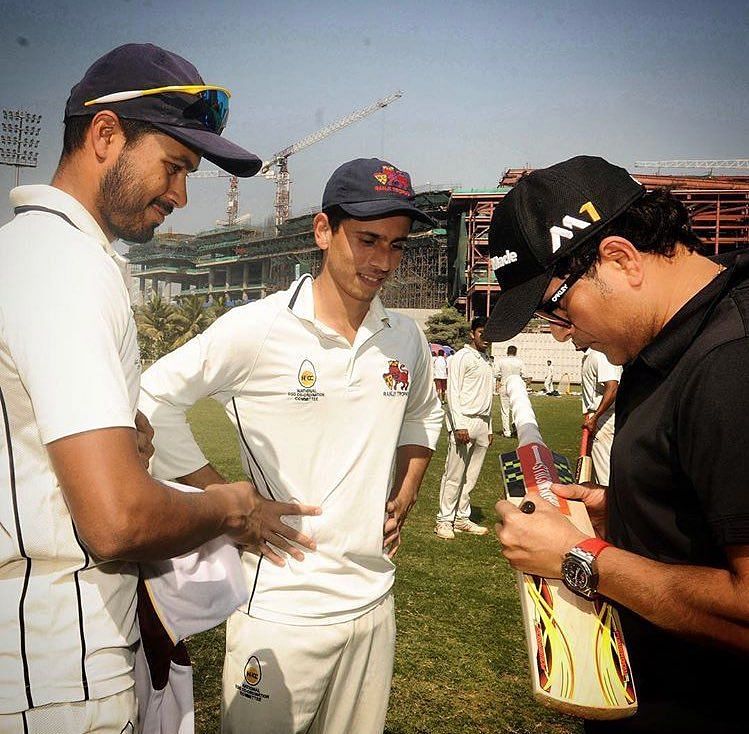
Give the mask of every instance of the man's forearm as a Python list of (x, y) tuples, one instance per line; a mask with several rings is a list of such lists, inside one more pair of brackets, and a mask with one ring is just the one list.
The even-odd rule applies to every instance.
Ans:
[(226, 483), (226, 479), (209, 463), (194, 472), (177, 478), (177, 481), (191, 486), (203, 489), (212, 484), (221, 484)]
[(432, 456), (433, 451), (427, 447), (413, 444), (398, 447), (396, 455), (396, 462), (395, 477), (390, 499), (394, 500), (399, 499), (408, 513), (416, 500), (424, 476)]
[(702, 567), (666, 564), (650, 560), (617, 548), (608, 548), (599, 556), (600, 592), (660, 627), (686, 636), (707, 639), (749, 652), (749, 563), (742, 559), (734, 571)]
[(607, 381), (604, 385), (604, 391), (599, 405), (594, 414), (597, 421), (615, 402), (618, 388), (618, 383), (615, 381)]

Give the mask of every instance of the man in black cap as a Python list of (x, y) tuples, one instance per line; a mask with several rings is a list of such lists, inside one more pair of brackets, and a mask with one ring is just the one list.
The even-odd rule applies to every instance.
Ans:
[(323, 194), (322, 211), (313, 218), (314, 239), (324, 255), (318, 276), (305, 275), (287, 290), (230, 311), (199, 336), (154, 364), (143, 376), (141, 406), (156, 428), (153, 473), (199, 486), (223, 480), (197, 447), (183, 415), (201, 397), (212, 396), (224, 405), (237, 431), (244, 468), (265, 497), (322, 506), (320, 518), (303, 518), (300, 529), (316, 538), (316, 550), (301, 564), (277, 550), (273, 541), (260, 546), (261, 556), (245, 552), (242, 558), (251, 591), (250, 603), (229, 618), (223, 682), (223, 732), (230, 733), (324, 732), (328, 734), (380, 734), (384, 727), (392, 670), (395, 635), (392, 588), (401, 528), (413, 504), (440, 432), (443, 414), (432, 383), (431, 354), (423, 333), (412, 320), (384, 308), (377, 294), (399, 265), (414, 220), (433, 224), (415, 205), (409, 175), (386, 161), (357, 159), (340, 166), (332, 175)]
[(510, 339), (534, 315), (551, 323), (555, 338), (602, 351), (613, 364), (625, 365), (616, 400), (617, 428), (613, 446), (610, 487), (553, 485), (558, 495), (585, 501), (599, 539), (586, 538), (547, 503), (539, 503), (534, 514), (524, 514), (504, 500), (496, 504), (501, 523), (496, 529), (506, 557), (519, 570), (560, 579), (576, 594), (608, 596), (620, 610), (639, 698), (639, 711), (633, 718), (615, 722), (586, 722), (587, 732), (730, 733), (747, 731), (740, 703), (749, 637), (749, 456), (742, 438), (749, 429), (749, 335), (749, 255), (740, 252), (718, 258), (703, 258), (683, 205), (664, 189), (647, 192), (623, 170), (599, 158), (578, 157), (532, 173), (520, 181), (495, 210), (489, 234), (491, 256), (502, 291), (485, 331), (496, 340)]
[[(250, 483), (223, 484), (203, 493), (184, 494), (151, 479), (139, 455), (135, 428), (140, 368), (135, 326), (113, 239), (146, 242), (173, 208), (186, 205), (186, 176), (204, 156), (238, 176), (255, 174), (261, 163), (254, 155), (220, 137), (228, 111), (228, 91), (204, 83), (193, 66), (177, 55), (148, 44), (121, 46), (95, 62), (72, 91), (66, 107), (63, 153), (51, 186), (22, 186), (10, 192), (16, 218), (0, 230), (0, 405), (4, 428), (0, 442), (2, 533), (0, 547), (0, 728), (3, 732), (120, 733), (138, 730), (132, 670), (139, 631), (135, 619), (137, 568), (131, 561), (166, 558), (183, 553), (223, 533), (243, 545), (269, 536), (284, 547), (283, 535), (309, 547), (312, 542), (280, 523), (280, 514), (314, 511), (295, 505), (273, 504), (259, 497)], [(42, 298), (29, 299), (29, 274)]]

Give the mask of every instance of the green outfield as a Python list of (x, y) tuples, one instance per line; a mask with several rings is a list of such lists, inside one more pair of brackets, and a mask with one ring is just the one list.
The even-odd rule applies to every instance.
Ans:
[[(526, 734), (579, 734), (583, 728), (577, 720), (553, 713), (534, 703), (529, 694), (528, 671), (514, 573), (500, 555), (494, 534), (482, 537), (459, 535), (454, 541), (438, 541), (433, 531), (445, 451), (444, 431), (418, 500), (405, 529), (403, 543), (397, 557), (396, 599), (398, 632), (395, 667), (386, 732), (390, 734)], [(194, 667), (197, 730), (201, 734), (219, 733), (220, 682), (223, 653), (223, 631), (222, 627), (192, 638), (189, 645)], [(193, 409), (189, 417), (196, 436), (210, 460), (230, 479), (242, 479), (236, 438), (221, 408), (212, 401), (204, 401)], [(580, 401), (577, 397), (533, 398), (543, 435), (550, 446), (574, 460), (579, 439)], [(493, 507), (501, 492), (497, 455), (514, 447), (514, 440), (501, 438), (501, 434), (489, 451), (479, 482), (472, 495), (475, 521), (494, 526)], [(499, 403), (495, 398), (495, 430), (500, 426)]]

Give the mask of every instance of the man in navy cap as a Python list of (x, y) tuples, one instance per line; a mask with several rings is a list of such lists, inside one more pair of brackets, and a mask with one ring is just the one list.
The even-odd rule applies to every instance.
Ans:
[(392, 589), (395, 556), (404, 522), (412, 506), (441, 429), (442, 411), (433, 386), (430, 350), (423, 333), (412, 320), (384, 308), (377, 294), (399, 265), (413, 222), (433, 223), (415, 205), (409, 174), (378, 159), (357, 159), (341, 165), (332, 175), (323, 194), (322, 211), (313, 218), (314, 238), (323, 255), (318, 276), (305, 275), (287, 290), (230, 311), (199, 336), (155, 363), (143, 376), (141, 407), (156, 428), (153, 473), (199, 486), (223, 480), (197, 447), (185, 420), (185, 411), (201, 397), (212, 396), (223, 404), (237, 431), (244, 469), (265, 497), (321, 506), (321, 517), (303, 518), (299, 529), (315, 538), (316, 550), (301, 563), (284, 555), (273, 540), (258, 547), (263, 555), (242, 554), (251, 594), (250, 603), (229, 618), (223, 681), (223, 730), (228, 733), (324, 732), (328, 734), (380, 734), (384, 726), (392, 671), (395, 635)]
[[(313, 510), (263, 500), (248, 482), (216, 486), (203, 493), (184, 494), (151, 479), (139, 455), (135, 428), (140, 369), (136, 332), (121, 266), (111, 242), (119, 237), (145, 243), (174, 208), (186, 205), (186, 175), (205, 157), (237, 176), (251, 176), (261, 167), (258, 157), (221, 137), (228, 113), (228, 91), (205, 83), (187, 60), (150, 44), (121, 46), (95, 62), (72, 90), (66, 106), (63, 154), (51, 185), (22, 186), (10, 192), (16, 218), (0, 230), (0, 406), (3, 427), (0, 442), (2, 536), (0, 547), (0, 725), (2, 732), (48, 732), (72, 734), (88, 731), (117, 734), (138, 730), (132, 665), (139, 632), (135, 619), (137, 568), (131, 561), (172, 557), (225, 533), (241, 544), (254, 544), (264, 537), (290, 538), (305, 546), (311, 542), (280, 522), (280, 515)], [(29, 273), (43, 298), (29, 305)]]
[(559, 495), (585, 502), (598, 537), (585, 537), (547, 502), (537, 502), (535, 512), (526, 515), (504, 500), (496, 505), (503, 525), (497, 529), (505, 555), (517, 570), (563, 580), (571, 591), (591, 599), (603, 594), (619, 608), (639, 700), (637, 715), (617, 722), (587, 722), (585, 731), (698, 734), (713, 732), (736, 734), (747, 730), (741, 704), (749, 640), (749, 457), (744, 438), (749, 430), (749, 256), (745, 251), (711, 259), (701, 255), (684, 206), (666, 190), (647, 191), (624, 170), (599, 158), (580, 156), (524, 177), (494, 211), (489, 236), (490, 253), (502, 290), (485, 331), (498, 340), (511, 339), (534, 314), (550, 323), (555, 338), (603, 352), (611, 363), (625, 366), (616, 397), (616, 430), (611, 459), (610, 486), (553, 485)]

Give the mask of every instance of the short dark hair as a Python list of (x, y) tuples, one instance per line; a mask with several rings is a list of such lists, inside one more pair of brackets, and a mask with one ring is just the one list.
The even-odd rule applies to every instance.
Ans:
[[(62, 160), (83, 147), (86, 133), (92, 122), (94, 115), (74, 116), (66, 118), (64, 122), (65, 128), (63, 138)], [(128, 119), (119, 117), (119, 119), (127, 145), (130, 146), (146, 134), (160, 132), (155, 126), (148, 122)]]
[(353, 218), (349, 214), (344, 211), (339, 205), (334, 205), (323, 210), (323, 212), (327, 217), (332, 232), (336, 233), (340, 227), (341, 224), (344, 220)]
[(517, 347), (513, 345), (511, 345), (507, 347), (507, 355), (513, 356), (517, 354)]
[(483, 316), (476, 316), (471, 322), (470, 329), (472, 332), (476, 330), (485, 327), (487, 322), (487, 318)]
[(670, 258), (675, 254), (678, 242), (692, 252), (699, 248), (702, 243), (698, 236), (692, 231), (686, 207), (667, 188), (657, 188), (647, 193), (599, 231), (580, 248), (558, 262), (553, 273), (559, 277), (586, 273), (600, 261), (599, 248), (602, 241), (609, 236), (618, 235), (630, 241), (638, 251)]
[(438, 356), (444, 356), (444, 351), (443, 349), (439, 349), (438, 352)]

